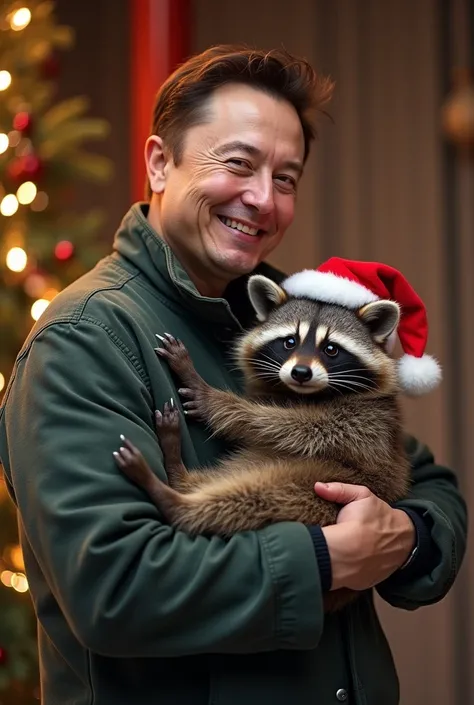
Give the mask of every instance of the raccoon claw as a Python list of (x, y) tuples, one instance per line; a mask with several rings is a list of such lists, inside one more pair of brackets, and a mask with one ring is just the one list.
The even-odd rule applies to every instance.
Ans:
[(163, 407), (163, 414), (159, 410), (155, 411), (155, 429), (162, 449), (165, 457), (174, 458), (180, 455), (180, 427), (179, 412), (176, 406), (171, 404), (172, 399), (170, 402), (166, 402)]
[(189, 384), (196, 381), (198, 377), (188, 352), (185, 346), (180, 340), (175, 338), (169, 333), (165, 333), (164, 336), (156, 334), (156, 337), (160, 340), (162, 347), (155, 348), (155, 351), (158, 356), (166, 358), (171, 368), (185, 383)]
[(113, 454), (118, 466), (127, 477), (141, 487), (145, 487), (150, 479), (154, 477), (152, 470), (148, 465), (140, 451), (127, 439), (122, 435), (119, 437), (123, 444), (118, 451), (114, 451)]

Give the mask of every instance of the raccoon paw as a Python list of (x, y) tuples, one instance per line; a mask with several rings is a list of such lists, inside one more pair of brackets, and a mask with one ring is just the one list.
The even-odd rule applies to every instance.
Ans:
[(148, 486), (150, 479), (154, 478), (153, 472), (145, 460), (141, 452), (127, 439), (121, 434), (120, 439), (123, 444), (119, 449), (119, 451), (115, 451), (113, 454), (118, 466), (127, 477), (140, 487), (144, 489)]
[(163, 451), (166, 454), (172, 454), (177, 451), (180, 455), (180, 435), (179, 412), (172, 399), (165, 403), (163, 409), (163, 414), (159, 410), (155, 411), (155, 429)]
[(193, 363), (185, 346), (180, 340), (165, 332), (164, 336), (156, 334), (156, 336), (160, 341), (163, 346), (154, 350), (159, 357), (165, 358), (168, 362), (172, 370), (189, 386), (198, 379)]
[(194, 388), (181, 388), (177, 391), (183, 399), (188, 399), (182, 403), (184, 414), (194, 419), (202, 421), (206, 419), (206, 415), (204, 411), (204, 396), (200, 387)]

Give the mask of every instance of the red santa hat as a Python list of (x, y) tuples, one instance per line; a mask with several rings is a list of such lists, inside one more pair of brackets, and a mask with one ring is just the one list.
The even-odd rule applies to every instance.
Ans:
[(352, 309), (357, 309), (369, 303), (382, 299), (389, 299), (399, 304), (401, 312), (400, 321), (397, 332), (404, 354), (398, 362), (400, 386), (406, 393), (416, 395), (425, 393), (436, 387), (441, 379), (441, 370), (436, 360), (425, 352), (428, 334), (428, 324), (424, 303), (400, 272), (392, 267), (381, 263), (356, 261), (332, 257), (315, 270), (304, 270), (289, 277), (281, 284), (290, 296), (309, 298), (323, 302), (336, 304)]

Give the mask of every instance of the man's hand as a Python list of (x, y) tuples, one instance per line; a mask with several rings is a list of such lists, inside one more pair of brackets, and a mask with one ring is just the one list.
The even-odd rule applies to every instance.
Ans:
[(416, 530), (409, 516), (402, 510), (394, 509), (377, 497), (366, 487), (335, 482), (326, 484), (316, 482), (315, 489), (317, 495), (329, 501), (344, 505), (340, 511), (335, 525), (327, 526), (322, 529), (326, 539), (331, 560), (332, 574), (332, 589), (346, 587), (355, 590), (363, 590), (374, 586), (390, 576), (393, 572), (404, 564), (413, 549), (416, 538)]

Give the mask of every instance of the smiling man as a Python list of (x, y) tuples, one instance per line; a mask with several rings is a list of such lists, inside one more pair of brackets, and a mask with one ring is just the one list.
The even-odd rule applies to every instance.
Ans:
[[(168, 79), (157, 96), (152, 131), (145, 148), (150, 202), (133, 205), (116, 233), (112, 254), (55, 298), (33, 329), (21, 351), (1, 410), (0, 451), (9, 490), (17, 505), (25, 566), (38, 620), (43, 705), (264, 705), (327, 705), (344, 702), (367, 705), (396, 705), (399, 699), (397, 678), (389, 649), (374, 610), (371, 586), (396, 607), (411, 609), (440, 600), (450, 589), (463, 557), (466, 534), (466, 511), (452, 471), (436, 465), (428, 449), (410, 437), (406, 440), (413, 470), (410, 497), (392, 508), (360, 486), (315, 487), (319, 494), (343, 505), (336, 524), (323, 530), (296, 522), (277, 523), (258, 531), (243, 532), (226, 541), (214, 536), (192, 537), (167, 525), (147, 496), (118, 470), (113, 455), (122, 433), (141, 449), (153, 470), (166, 480), (153, 414), (171, 398), (178, 399), (176, 380), (155, 353), (156, 334), (171, 333), (182, 338), (200, 374), (213, 386), (239, 391), (241, 379), (232, 369), (229, 357), (233, 340), (255, 320), (246, 293), (246, 277), (257, 270), (279, 282), (284, 276), (264, 263), (293, 220), (298, 184), (314, 133), (312, 113), (320, 111), (332, 92), (331, 81), (318, 77), (307, 63), (285, 54), (219, 46), (189, 60)], [(197, 423), (182, 423), (182, 456), (188, 468), (211, 463), (231, 449)], [(360, 591), (360, 597), (340, 614), (324, 615), (324, 592), (343, 586)]]
[(153, 193), (148, 216), (151, 225), (171, 247), (199, 292), (206, 296), (221, 297), (227, 285), (239, 275), (248, 274), (277, 246), (294, 217), (296, 191), (305, 158), (305, 143), (300, 119), (294, 106), (283, 98), (249, 85), (239, 83), (217, 87), (207, 100), (204, 121), (188, 127), (181, 146), (181, 155), (176, 160), (176, 150), (169, 150), (158, 121), (147, 143), (146, 152), (150, 185)]

